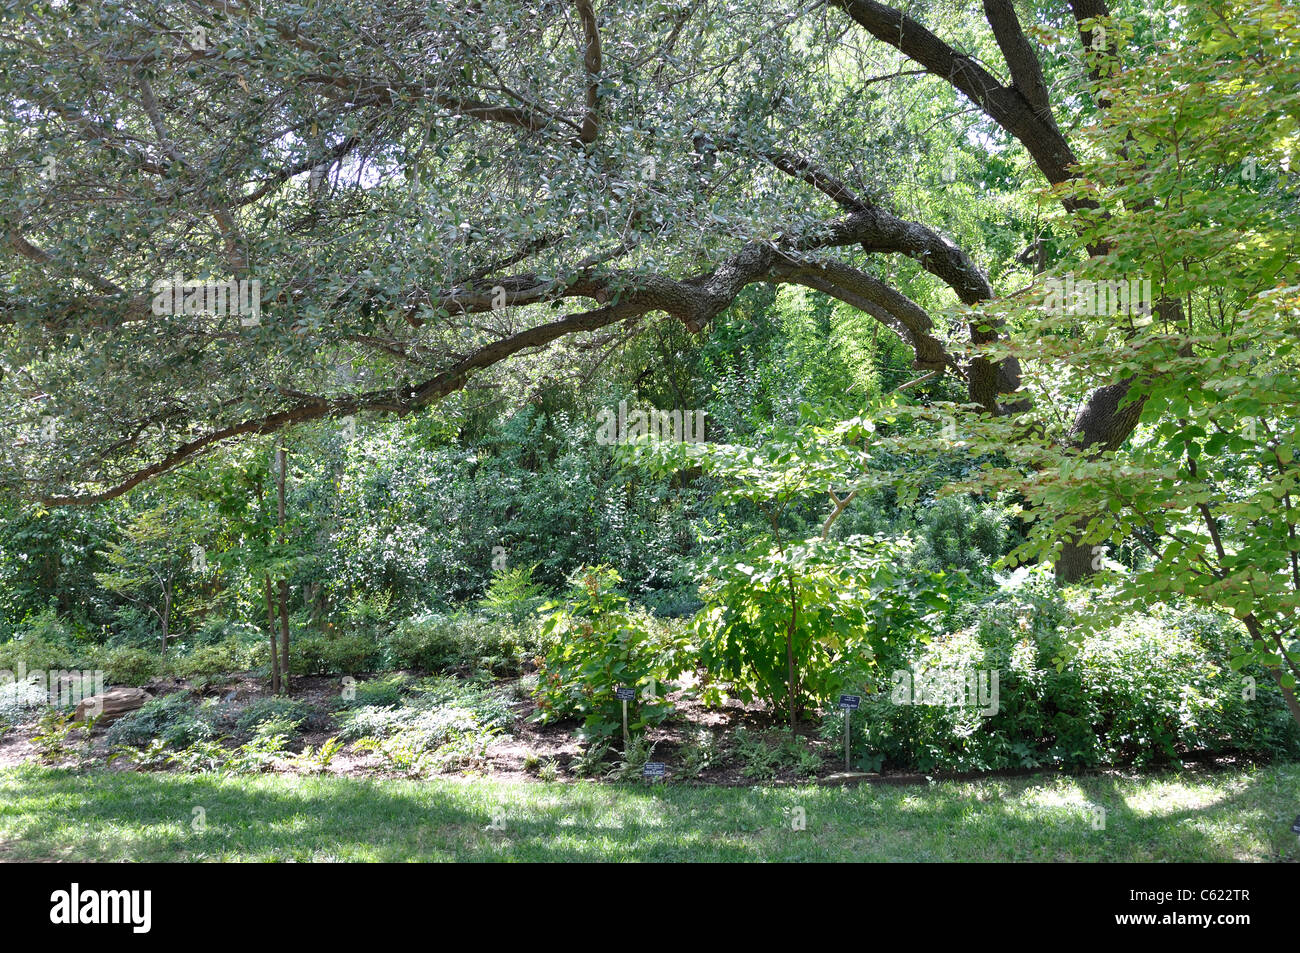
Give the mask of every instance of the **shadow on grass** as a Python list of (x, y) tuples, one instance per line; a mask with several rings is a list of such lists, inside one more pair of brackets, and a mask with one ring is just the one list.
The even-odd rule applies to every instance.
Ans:
[[(6, 803), (0, 807), (0, 835), (6, 860), (199, 860), (203, 859), (429, 861), (465, 859), (577, 861), (607, 859), (762, 859), (744, 841), (761, 827), (760, 809), (727, 795), (734, 803), (722, 811), (682, 810), (684, 801), (700, 800), (685, 788), (659, 789), (589, 785), (531, 785), (484, 781), (384, 782), (331, 778), (113, 773), (86, 774), (51, 770), (22, 770), (0, 780)], [(709, 843), (715, 833), (736, 835), (738, 842)]]
[[(372, 781), (327, 777), (82, 773), (31, 768), (0, 774), (0, 860), (208, 860), (385, 861), (496, 860), (581, 861), (1052, 860), (1146, 860), (1201, 861), (1286, 858), (1284, 839), (1271, 837), (1272, 814), (1289, 809), (1284, 788), (1296, 786), (1295, 767), (1127, 779), (1102, 777), (1005, 779), (901, 788), (757, 788), (517, 783), (486, 780)], [(1094, 830), (1092, 805), (1106, 808), (1104, 830)], [(1166, 795), (1174, 801), (1167, 811), (1158, 802)]]
[(1300, 782), (1300, 765), (1283, 763), (1271, 766), (1228, 770), (1166, 770), (1137, 776), (1115, 772), (1079, 775), (1046, 775), (1004, 781), (956, 782), (950, 797), (931, 797), (896, 789), (888, 805), (903, 822), (897, 829), (946, 827), (953, 833), (952, 849), (926, 859), (1065, 861), (1294, 861), (1300, 858), (1295, 836), (1289, 832), (1290, 814)]

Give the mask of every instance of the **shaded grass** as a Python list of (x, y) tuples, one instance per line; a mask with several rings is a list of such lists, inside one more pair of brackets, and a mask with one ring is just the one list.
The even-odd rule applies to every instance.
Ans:
[[(1300, 854), (1289, 826), (1300, 798), (1300, 764), (1280, 764), (1223, 771), (1135, 776), (1040, 777), (939, 783), (922, 786), (732, 788), (593, 784), (540, 784), (480, 779), (385, 781), (282, 775), (248, 776), (67, 771), (27, 766), (0, 772), (0, 860), (275, 861), (535, 860), (540, 861), (1010, 861), (1295, 861)], [(1095, 807), (1105, 808), (1105, 829), (1094, 829)], [(792, 829), (801, 808), (807, 829)], [(196, 809), (200, 807), (205, 826), (196, 831)]]

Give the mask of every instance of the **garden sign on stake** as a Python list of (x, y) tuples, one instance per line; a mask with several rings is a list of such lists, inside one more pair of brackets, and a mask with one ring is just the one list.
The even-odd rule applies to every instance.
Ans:
[(621, 700), (622, 704), (622, 717), (624, 748), (625, 753), (630, 742), (630, 738), (628, 724), (628, 702), (635, 697), (634, 689), (630, 687), (617, 687), (615, 693), (617, 699)]
[(851, 739), (850, 724), (850, 714), (852, 710), (857, 710), (860, 705), (860, 696), (849, 694), (840, 694), (838, 707), (844, 711), (845, 753), (845, 772), (851, 771), (850, 762)]

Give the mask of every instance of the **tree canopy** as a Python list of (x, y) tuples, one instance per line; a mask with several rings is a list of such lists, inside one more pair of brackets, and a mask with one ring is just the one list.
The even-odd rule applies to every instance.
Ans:
[[(1105, 105), (1092, 83), (1159, 31), (1162, 19), (1135, 6), (1111, 12), (1104, 4), (926, 4), (903, 11), (877, 3), (475, 3), (463, 9), (423, 3), (9, 3), (5, 2), (3, 43), (14, 53), (5, 75), (0, 202), (6, 224), (6, 276), (0, 300), (5, 348), (6, 485), (56, 503), (103, 500), (232, 438), (365, 411), (408, 414), (459, 390), (523, 372), (549, 379), (574, 374), (659, 312), (702, 332), (752, 283), (798, 284), (838, 298), (883, 324), (911, 347), (917, 369), (958, 375), (983, 411), (1004, 410), (1021, 384), (1016, 360), (971, 354), (963, 338), (987, 344), (997, 329), (970, 319), (965, 307), (1006, 292), (1031, 270), (1010, 260), (1028, 243), (1048, 253), (1074, 225), (1052, 221), (1023, 184), (1068, 182), (1078, 146), (1066, 135)], [(176, 314), (155, 314), (160, 282), (260, 281), (259, 316), (203, 313), (202, 294), (187, 296)], [(1079, 439), (1113, 442), (1132, 428), (1092, 405), (1079, 415)], [(508, 358), (543, 353), (524, 370)], [(1067, 211), (1088, 201), (1062, 194)]]

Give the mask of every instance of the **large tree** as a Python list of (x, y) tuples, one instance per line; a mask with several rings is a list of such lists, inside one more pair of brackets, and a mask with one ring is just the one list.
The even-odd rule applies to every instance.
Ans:
[[(812, 4), (482, 0), (462, 6), (406, 0), (307, 0), (303, 4), (202, 0), (76, 4), (4, 0), (0, 191), (4, 236), (0, 337), (3, 341), (3, 485), (52, 504), (103, 501), (231, 439), (325, 418), (417, 411), (524, 356), (571, 337), (583, 353), (613, 345), (658, 312), (703, 332), (749, 283), (802, 284), (875, 317), (912, 346), (918, 371), (959, 375), (982, 413), (1018, 406), (1019, 364), (979, 353), (999, 332), (964, 309), (998, 295), (984, 263), (907, 207), (905, 114), (939, 102), (953, 148), (979, 148), (1057, 186), (1071, 179), (1075, 155), (1065, 132), (1106, 102), (1092, 92), (1123, 53), (1118, 37), (1147, 29), (1141, 13), (1125, 10), (1121, 31), (1101, 0), (1055, 3), (911, 4), (908, 11), (866, 0)], [(260, 281), (261, 315), (154, 314), (158, 281)], [(1099, 388), (1081, 405), (1067, 438), (1080, 446), (1113, 450), (1127, 438), (1139, 414), (1122, 379)], [(1058, 563), (1067, 579), (1084, 572), (1086, 547), (1067, 547)], [(931, 285), (890, 281), (908, 269), (928, 275)]]

